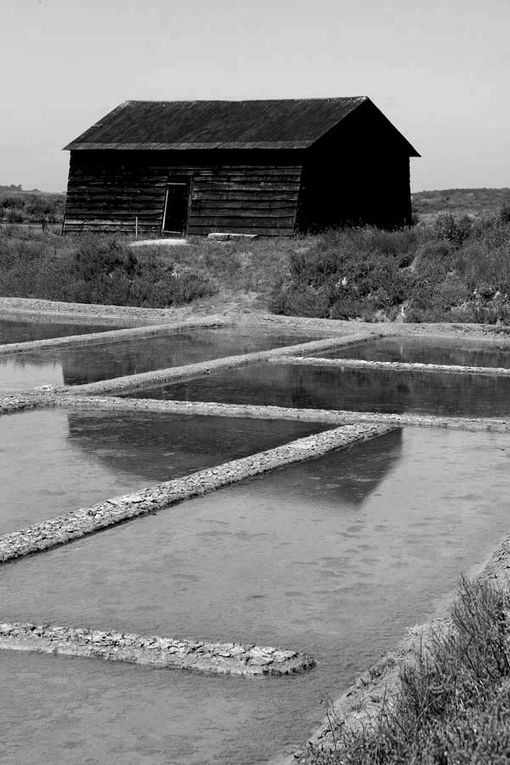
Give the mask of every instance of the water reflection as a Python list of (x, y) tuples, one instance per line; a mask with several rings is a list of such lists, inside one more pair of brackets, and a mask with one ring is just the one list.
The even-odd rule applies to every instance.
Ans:
[(33, 523), (103, 500), (108, 497), (135, 491), (145, 486), (180, 476), (267, 448), (324, 429), (323, 424), (190, 417), (159, 414), (90, 412), (76, 413), (52, 409), (26, 412), (0, 418), (0, 534), (23, 528)]
[[(483, 560), (507, 530), (510, 477), (506, 435), (415, 428), (406, 430), (401, 441), (395, 434), (243, 482), (49, 552), (4, 568), (0, 582), (3, 619), (31, 620), (209, 639), (236, 639), (309, 651), (319, 660), (316, 670), (301, 676), (250, 682), (241, 678), (209, 677), (54, 657), (25, 657), (31, 672), (22, 678), (1, 666), (7, 652), (0, 652), (0, 716), (9, 721), (1, 743), (15, 751), (20, 765), (34, 763), (34, 735), (41, 746), (37, 760), (59, 765), (81, 765), (93, 750), (96, 762), (192, 765), (246, 765), (265, 762), (273, 755), (302, 740), (321, 716), (320, 698), (338, 695), (357, 672), (366, 669), (412, 625), (430, 616), (437, 600), (454, 588), (460, 572)], [(12, 706), (27, 713), (11, 715)], [(13, 655), (16, 670), (23, 663)]]
[(62, 385), (77, 385), (159, 369), (199, 362), (227, 356), (248, 353), (310, 341), (318, 338), (306, 335), (273, 333), (251, 330), (249, 334), (237, 329), (225, 329), (172, 333), (162, 336), (101, 343), (83, 347), (51, 349), (36, 353), (26, 353), (10, 358), (0, 356), (0, 387), (22, 389), (44, 384)]
[(497, 342), (489, 344), (483, 341), (467, 340), (460, 337), (455, 339), (435, 338), (390, 337), (350, 346), (339, 350), (326, 352), (322, 355), (326, 358), (348, 358), (381, 361), (449, 365), (510, 368), (510, 349), (508, 344), (498, 346)]
[(225, 403), (271, 405), (286, 407), (337, 409), (402, 413), (425, 413), (443, 415), (487, 416), (504, 416), (510, 412), (510, 379), (475, 375), (425, 373), (421, 372), (397, 372), (386, 370), (363, 370), (277, 364), (259, 364), (215, 373), (203, 378), (137, 391), (131, 396), (180, 400), (215, 401)]
[(85, 324), (81, 323), (77, 324), (39, 321), (35, 320), (29, 321), (0, 319), (0, 344), (8, 344), (75, 335), (92, 333), (113, 330), (119, 328), (112, 324), (105, 325), (97, 324)]
[(154, 482), (179, 477), (185, 474), (271, 448), (295, 439), (325, 430), (331, 426), (327, 424), (285, 421), (202, 416), (151, 414), (140, 412), (67, 412), (68, 432), (68, 446), (113, 472), (125, 471), (145, 481)]

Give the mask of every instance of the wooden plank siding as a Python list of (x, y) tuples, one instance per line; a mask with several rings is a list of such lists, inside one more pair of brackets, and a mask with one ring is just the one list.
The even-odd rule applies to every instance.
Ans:
[(124, 231), (133, 234), (137, 217), (139, 235), (161, 235), (167, 182), (177, 179), (186, 180), (190, 183), (190, 200), (187, 235), (201, 235), (221, 231), (283, 236), (294, 234), (301, 177), (302, 163), (276, 163), (274, 158), (239, 164), (224, 159), (218, 165), (212, 161), (182, 162), (182, 152), (177, 158), (173, 152), (89, 152), (71, 152), (70, 170), (63, 233)]

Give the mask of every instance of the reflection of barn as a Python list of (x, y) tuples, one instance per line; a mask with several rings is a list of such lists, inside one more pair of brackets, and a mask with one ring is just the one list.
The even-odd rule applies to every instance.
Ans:
[(345, 98), (271, 101), (124, 102), (67, 146), (71, 153), (68, 189), (64, 226), (64, 232), (117, 230), (134, 231), (136, 221), (143, 234), (198, 235), (221, 231), (282, 235), (351, 223), (368, 223), (392, 227), (411, 223), (409, 157), (420, 155), (366, 96)]
[[(313, 426), (304, 422), (266, 421), (209, 416), (205, 418), (201, 417), (124, 412), (112, 413), (68, 412), (68, 444), (86, 455), (89, 460), (115, 472), (128, 472), (136, 479), (153, 482), (170, 479), (258, 451), (276, 446), (309, 433)], [(372, 441), (353, 445), (348, 451), (341, 450), (318, 460), (305, 461), (300, 466), (303, 475), (322, 476), (325, 483), (332, 480), (336, 485), (334, 496), (354, 506), (361, 504), (397, 465), (402, 455), (402, 431), (398, 429)]]

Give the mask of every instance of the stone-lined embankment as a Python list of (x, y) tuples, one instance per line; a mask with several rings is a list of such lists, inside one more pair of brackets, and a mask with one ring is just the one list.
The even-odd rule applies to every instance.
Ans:
[(318, 366), (332, 368), (345, 368), (379, 370), (386, 370), (400, 372), (446, 373), (452, 374), (479, 375), (505, 377), (510, 377), (510, 368), (498, 367), (483, 367), (460, 365), (445, 365), (420, 363), (380, 361), (359, 359), (343, 358), (333, 359), (317, 357), (282, 355), (278, 358), (272, 358), (268, 361), (278, 364), (282, 363), (305, 366)]
[(309, 655), (279, 648), (233, 643), (215, 643), (151, 636), (59, 626), (39, 625), (28, 623), (0, 623), (0, 649), (31, 651), (79, 657), (97, 658), (110, 661), (120, 661), (158, 668), (175, 668), (208, 673), (253, 676), (280, 676), (303, 672), (315, 666), (315, 660)]
[(80, 385), (69, 387), (68, 391), (74, 395), (100, 395), (104, 393), (120, 393), (152, 387), (162, 384), (201, 377), (223, 369), (240, 367), (281, 357), (283, 351), (288, 356), (309, 352), (313, 353), (347, 346), (374, 339), (379, 335), (363, 333), (355, 335), (317, 340), (304, 343), (245, 354), (234, 355), (192, 364), (162, 369)]
[(0, 537), (0, 564), (31, 554), (50, 549), (125, 521), (162, 510), (189, 498), (199, 496), (233, 483), (292, 463), (323, 455), (335, 449), (347, 447), (354, 443), (367, 441), (394, 430), (394, 426), (373, 424), (369, 425), (348, 425), (292, 441), (284, 445), (163, 483), (142, 490), (132, 494), (115, 497), (89, 507), (77, 509), (66, 514)]
[(4, 395), (0, 396), (0, 416), (38, 408), (45, 408), (57, 405), (56, 404), (55, 398), (46, 394), (38, 394), (34, 396), (22, 394), (20, 395)]
[(478, 432), (510, 432), (510, 418), (479, 418), (409, 414), (399, 414), (337, 410), (287, 408), (267, 405), (241, 405), (210, 402), (203, 402), (94, 396), (72, 396), (50, 392), (31, 395), (16, 395), (0, 397), (0, 415), (40, 408), (60, 407), (73, 410), (134, 411), (195, 416), (206, 416), (276, 420), (287, 420), (328, 423), (334, 426), (353, 424), (383, 424), (395, 427), (425, 427)]
[(340, 410), (310, 409), (290, 408), (266, 405), (231, 404), (207, 402), (111, 397), (76, 396), (70, 397), (61, 395), (52, 400), (52, 405), (73, 409), (98, 409), (106, 411), (137, 411), (196, 416), (214, 416), (274, 420), (289, 420), (309, 422), (325, 422), (332, 425), (373, 424), (393, 425), (395, 427), (425, 427), (478, 432), (510, 432), (510, 418), (479, 418), (410, 414), (363, 412)]

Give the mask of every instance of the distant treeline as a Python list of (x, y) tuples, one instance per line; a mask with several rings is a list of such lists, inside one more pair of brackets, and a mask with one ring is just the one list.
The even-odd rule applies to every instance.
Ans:
[(510, 188), (468, 188), (466, 189), (447, 189), (416, 192), (412, 194), (412, 201), (413, 213), (416, 221), (427, 221), (439, 214), (448, 213), (458, 216), (466, 215), (478, 217), (486, 215), (497, 214), (500, 209), (505, 206), (510, 206)]
[[(510, 188), (493, 189), (489, 188), (477, 188), (473, 189), (447, 189), (416, 192), (412, 194), (412, 205), (415, 222), (426, 222), (444, 213), (450, 213), (457, 216), (466, 215), (477, 217), (496, 213), (503, 206), (510, 206)], [(0, 185), (0, 223), (23, 224), (57, 224), (63, 221), (65, 201), (65, 194), (42, 192), (37, 189), (24, 190), (21, 185)]]
[(0, 224), (38, 224), (42, 226), (58, 224), (62, 222), (64, 213), (65, 194), (39, 192), (36, 188), (31, 191), (25, 191), (19, 186), (11, 185), (9, 186), (0, 186)]

